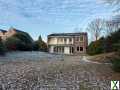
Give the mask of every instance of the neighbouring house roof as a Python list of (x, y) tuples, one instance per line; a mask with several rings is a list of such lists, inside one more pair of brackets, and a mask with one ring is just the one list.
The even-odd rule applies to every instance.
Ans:
[(0, 30), (1, 32), (6, 33), (8, 31), (1, 29)]
[(25, 32), (23, 31), (22, 31), (12, 27), (13, 28), (8, 29), (11, 30), (13, 30), (17, 32)]
[(48, 37), (51, 36), (76, 36), (83, 35), (87, 35), (87, 33), (85, 32), (81, 32), (83, 33), (55, 33), (48, 35)]

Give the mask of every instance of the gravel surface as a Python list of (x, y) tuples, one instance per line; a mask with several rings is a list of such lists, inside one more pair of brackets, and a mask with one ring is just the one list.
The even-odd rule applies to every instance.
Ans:
[(113, 74), (113, 71), (111, 69), (109, 64), (97, 63), (89, 62), (86, 57), (87, 56), (71, 56), (50, 54), (41, 52), (11, 52), (6, 55), (6, 57), (0, 57), (0, 90), (110, 90), (110, 78), (109, 76)]

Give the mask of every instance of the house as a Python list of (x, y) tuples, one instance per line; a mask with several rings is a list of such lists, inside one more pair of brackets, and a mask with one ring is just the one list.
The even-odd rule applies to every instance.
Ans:
[(7, 30), (4, 30), (0, 29), (0, 39), (5, 40), (10, 37), (14, 35), (18, 32), (23, 32), (14, 28), (10, 28), (7, 32)]
[(57, 33), (48, 35), (48, 42), (47, 40), (48, 48), (50, 53), (67, 54), (72, 54), (76, 55), (77, 53), (77, 55), (81, 54), (85, 54), (86, 52), (86, 51), (88, 44), (88, 40), (87, 33), (83, 32), (85, 33)]
[(5, 40), (6, 39), (6, 35), (4, 35), (8, 32), (6, 30), (0, 29), (0, 38), (1, 40)]

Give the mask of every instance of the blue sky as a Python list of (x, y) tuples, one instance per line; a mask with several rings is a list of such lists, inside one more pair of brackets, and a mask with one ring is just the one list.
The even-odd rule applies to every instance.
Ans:
[(60, 33), (67, 32), (74, 32), (85, 31), (87, 24), (88, 23), (95, 18), (107, 18), (111, 16), (113, 9), (113, 7), (102, 3), (101, 0), (0, 0), (0, 28), (3, 29), (7, 29), (11, 27), (11, 26), (16, 28), (27, 32), (35, 39), (37, 39), (39, 35), (42, 35), (43, 39), (46, 40), (48, 34), (62, 32)]

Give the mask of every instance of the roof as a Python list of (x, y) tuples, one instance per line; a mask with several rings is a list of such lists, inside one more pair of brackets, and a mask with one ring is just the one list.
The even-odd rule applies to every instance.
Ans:
[(17, 32), (25, 32), (23, 31), (19, 30), (15, 28), (12, 27), (8, 30), (13, 30)]
[(8, 31), (1, 29), (0, 30), (0, 31), (4, 33)]
[(78, 36), (83, 35), (87, 35), (87, 33), (86, 32), (83, 32), (79, 33), (55, 33), (48, 35), (48, 37), (51, 36)]

